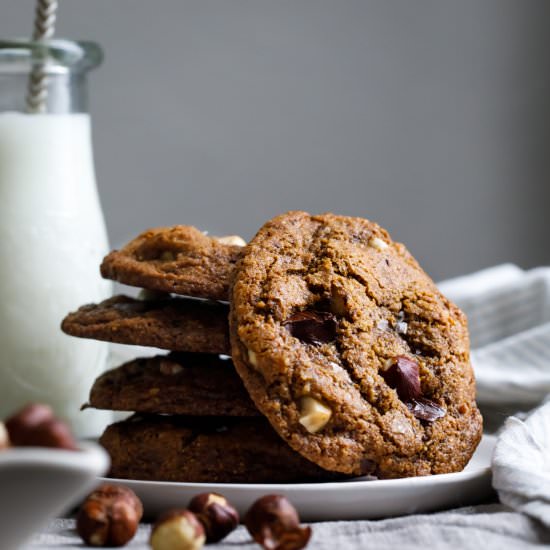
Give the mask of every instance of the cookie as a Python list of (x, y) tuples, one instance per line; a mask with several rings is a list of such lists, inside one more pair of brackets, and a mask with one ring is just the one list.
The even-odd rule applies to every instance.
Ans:
[(224, 359), (217, 355), (185, 353), (172, 353), (167, 355), (135, 359), (103, 374), (96, 380), (91, 390), (89, 406), (98, 409), (147, 413), (181, 415), (222, 416), (258, 416), (259, 412), (250, 399), (230, 359)]
[(100, 268), (102, 276), (126, 284), (165, 292), (219, 300), (227, 300), (231, 274), (234, 266), (245, 243), (240, 237), (235, 236), (214, 238), (207, 236), (197, 229), (190, 226), (177, 225), (173, 227), (150, 229), (141, 234), (121, 249), (113, 251), (104, 258)]
[(227, 318), (228, 309), (226, 304), (181, 298), (171, 298), (155, 300), (139, 300), (124, 296), (116, 296), (97, 304), (85, 305), (65, 318), (62, 323), (62, 330), (69, 335), (126, 344), (156, 347), (176, 351), (181, 351), (229, 354)]
[(334, 473), (326, 472), (291, 449), (279, 438), (264, 418), (244, 419), (220, 418), (142, 416), (137, 415), (127, 420), (109, 426), (101, 437), (100, 442), (111, 456), (110, 477), (114, 478), (182, 482), (227, 483), (287, 483), (303, 481), (335, 480)]
[(438, 289), (402, 244), (394, 243), (386, 231), (368, 220), (327, 214), (312, 216), (304, 212), (289, 212), (265, 224), (249, 244), (236, 267), (232, 296), (230, 320), (233, 361), (253, 401), (284, 440), (299, 453), (326, 469), (353, 474), (373, 473), (382, 479), (459, 471), (466, 465), (481, 438), (482, 420), (475, 403), (475, 380), (469, 358), (469, 340), (465, 316)]

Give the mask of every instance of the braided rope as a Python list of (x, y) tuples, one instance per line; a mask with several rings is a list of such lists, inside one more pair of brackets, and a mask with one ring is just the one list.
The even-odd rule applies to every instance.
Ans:
[(35, 23), (34, 27), (33, 40), (37, 41), (50, 39), (54, 35), (57, 12), (58, 4), (58, 0), (38, 0), (35, 12)]
[[(58, 0), (38, 0), (36, 5), (33, 38), (34, 41), (44, 41), (52, 38), (54, 34), (57, 14)], [(47, 94), (47, 76), (43, 67), (39, 65), (34, 67), (31, 72), (28, 85), (27, 100), (27, 110), (32, 113), (37, 113), (44, 112), (46, 108)]]

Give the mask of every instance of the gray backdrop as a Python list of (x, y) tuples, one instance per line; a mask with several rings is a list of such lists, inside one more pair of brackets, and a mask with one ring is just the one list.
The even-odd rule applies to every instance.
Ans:
[[(433, 276), (440, 278), (508, 260), (527, 266), (548, 262), (550, 252), (547, 242), (548, 177), (550, 173), (550, 1), (539, 0), (61, 0), (59, 36), (97, 40), (104, 48), (107, 59), (91, 80), (98, 182), (113, 245), (119, 245), (145, 227), (180, 223), (197, 225), (216, 234), (237, 233), (249, 238), (267, 217), (289, 209), (336, 212), (373, 218), (388, 228), (394, 237), (405, 242)], [(32, 0), (0, 0), (0, 35), (13, 36), (31, 33), (33, 4)]]

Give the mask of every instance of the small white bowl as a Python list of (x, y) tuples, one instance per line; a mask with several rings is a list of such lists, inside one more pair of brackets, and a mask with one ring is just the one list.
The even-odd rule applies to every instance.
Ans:
[(21, 547), (34, 533), (42, 528), (49, 519), (69, 510), (94, 487), (98, 484), (97, 477), (105, 474), (109, 467), (109, 457), (103, 448), (96, 444), (83, 441), (79, 451), (72, 451), (42, 448), (12, 448), (0, 452), (0, 548), (14, 550)]

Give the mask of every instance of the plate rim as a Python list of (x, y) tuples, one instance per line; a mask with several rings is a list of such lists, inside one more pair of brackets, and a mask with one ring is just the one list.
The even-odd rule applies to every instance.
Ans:
[(63, 470), (88, 471), (95, 472), (106, 471), (110, 463), (110, 459), (105, 449), (98, 444), (88, 441), (80, 441), (77, 450), (71, 450), (41, 447), (13, 447), (3, 450), (0, 454), (0, 468), (15, 466), (51, 467)]

